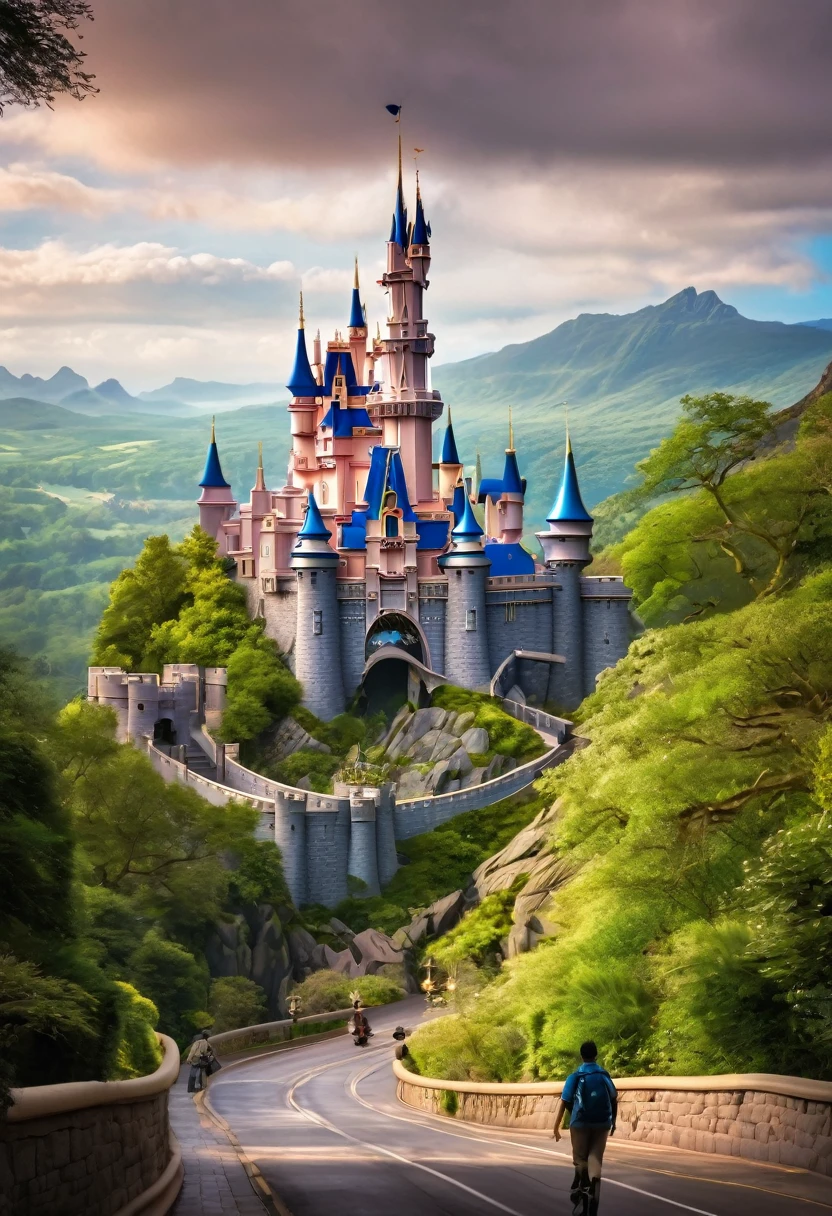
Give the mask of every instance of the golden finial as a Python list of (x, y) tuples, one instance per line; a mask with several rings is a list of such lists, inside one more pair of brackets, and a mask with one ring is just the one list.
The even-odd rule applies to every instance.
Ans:
[(514, 452), (515, 450), (514, 446), (512, 412), (512, 407), (509, 405), (509, 445), (506, 452)]
[(564, 401), (565, 413), (566, 443), (566, 454), (569, 455), (572, 451), (570, 434), (569, 429), (568, 404)]
[(215, 416), (212, 416), (211, 427), (211, 440), (210, 440), (212, 444), (216, 442), (215, 435)]
[(258, 468), (261, 469), (263, 468), (263, 446), (262, 441), (258, 441)]
[(399, 130), (398, 141), (398, 180), (399, 186), (401, 186), (402, 180), (402, 149), (401, 134)]
[(299, 328), (304, 330), (305, 324), (303, 302), (303, 294), (301, 289), (300, 293), (299, 314)]
[(358, 259), (356, 253), (354, 263), (354, 288), (357, 289), (359, 288), (359, 280)]

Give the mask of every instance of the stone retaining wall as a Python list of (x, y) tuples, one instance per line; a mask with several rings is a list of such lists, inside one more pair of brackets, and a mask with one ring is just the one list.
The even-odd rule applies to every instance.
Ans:
[(348, 1009), (314, 1014), (299, 1017), (296, 1024), (292, 1019), (284, 1019), (223, 1032), (211, 1036), (209, 1042), (218, 1054), (235, 1052), (266, 1043), (279, 1043), (291, 1039), (292, 1026), (319, 1023), (323, 1024), (348, 1019), (352, 1014), (352, 1007)]
[[(671, 1078), (624, 1078), (615, 1080), (620, 1095), (616, 1138), (803, 1168), (832, 1176), (832, 1083), (763, 1074), (737, 1075), (721, 1077)], [(398, 1060), (394, 1066), (400, 1099), (417, 1110), (476, 1123), (543, 1130), (551, 1129), (563, 1082), (500, 1085), (445, 1081), (411, 1074)]]
[(0, 1213), (4, 1216), (118, 1216), (126, 1210), (138, 1213), (153, 1204), (155, 1213), (166, 1211), (177, 1195), (182, 1179), (181, 1158), (169, 1132), (167, 1101), (169, 1089), (179, 1072), (179, 1051), (173, 1040), (161, 1035), (165, 1056), (159, 1069), (151, 1076), (116, 1082), (81, 1082), (12, 1091), (14, 1102), (0, 1128)]

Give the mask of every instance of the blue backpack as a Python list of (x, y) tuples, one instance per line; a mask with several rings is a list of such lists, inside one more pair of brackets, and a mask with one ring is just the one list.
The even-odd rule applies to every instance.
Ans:
[(578, 1121), (586, 1125), (610, 1126), (612, 1122), (612, 1103), (607, 1081), (611, 1079), (606, 1071), (600, 1070), (596, 1072), (580, 1074), (576, 1086), (571, 1123)]

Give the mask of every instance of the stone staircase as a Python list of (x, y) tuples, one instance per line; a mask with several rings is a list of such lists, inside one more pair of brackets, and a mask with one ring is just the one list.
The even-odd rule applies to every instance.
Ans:
[(191, 742), (187, 748), (186, 755), (188, 770), (212, 781), (217, 781), (216, 768), (208, 755), (195, 743)]

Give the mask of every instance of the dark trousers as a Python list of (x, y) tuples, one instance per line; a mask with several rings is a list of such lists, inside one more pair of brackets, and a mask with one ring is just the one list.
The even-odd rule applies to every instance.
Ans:
[(574, 1127), (569, 1129), (571, 1141), (573, 1160), (576, 1171), (580, 1174), (587, 1172), (590, 1179), (601, 1178), (603, 1156), (609, 1134), (609, 1129), (605, 1127)]

